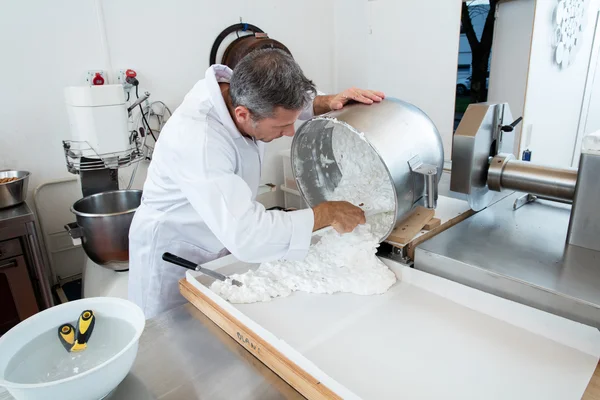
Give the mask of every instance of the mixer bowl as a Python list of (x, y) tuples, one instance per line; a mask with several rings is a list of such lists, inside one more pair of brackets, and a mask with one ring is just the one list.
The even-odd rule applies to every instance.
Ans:
[(134, 214), (141, 202), (142, 190), (118, 190), (99, 193), (82, 198), (72, 205), (71, 211), (76, 215), (76, 225), (70, 224), (65, 227), (73, 238), (81, 238), (83, 248), (87, 256), (95, 263), (116, 270), (122, 269), (118, 263), (127, 263), (129, 256), (128, 250), (129, 246), (128, 234)]
[(30, 173), (26, 171), (2, 170), (0, 173), (0, 179), (5, 178), (15, 178), (17, 179), (7, 183), (0, 183), (0, 209), (6, 208), (20, 204), (24, 202), (27, 194), (28, 184)]
[(423, 177), (412, 172), (409, 162), (417, 156), (423, 164), (434, 165), (437, 169), (436, 186), (442, 176), (444, 155), (440, 134), (431, 119), (421, 110), (412, 104), (394, 98), (387, 98), (380, 103), (371, 105), (355, 104), (307, 121), (299, 128), (294, 136), (291, 151), (292, 166), (299, 190), (307, 204), (311, 207), (331, 199), (331, 195), (341, 179), (342, 174), (334, 155), (332, 138), (337, 134), (357, 135), (367, 142), (385, 166), (395, 193), (395, 208), (394, 215), (380, 240), (384, 240), (413, 207), (424, 204), (425, 181)]
[[(21, 322), (0, 338), (0, 386), (4, 386), (16, 400), (56, 399), (65, 400), (98, 400), (110, 393), (127, 375), (133, 364), (137, 354), (139, 340), (145, 325), (145, 320), (142, 310), (133, 303), (126, 300), (106, 297), (97, 297), (70, 302), (47, 309)], [(58, 338), (57, 330), (60, 325), (67, 322), (74, 324), (81, 312), (88, 309), (93, 311), (97, 319), (86, 350), (78, 353), (67, 353)], [(63, 358), (73, 355), (79, 357), (75, 363), (65, 364), (64, 370), (57, 368)], [(77, 365), (77, 372), (72, 369), (73, 365)], [(52, 377), (48, 377), (50, 371), (54, 371)]]

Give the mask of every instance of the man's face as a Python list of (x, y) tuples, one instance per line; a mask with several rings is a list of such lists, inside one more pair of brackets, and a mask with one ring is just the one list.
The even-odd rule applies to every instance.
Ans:
[(235, 115), (238, 126), (242, 128), (244, 133), (258, 140), (265, 142), (270, 142), (275, 139), (285, 136), (293, 136), (295, 132), (294, 124), (303, 110), (290, 110), (280, 107), (276, 107), (273, 117), (265, 118), (255, 121), (253, 120), (251, 114), (247, 108), (239, 105), (235, 110)]

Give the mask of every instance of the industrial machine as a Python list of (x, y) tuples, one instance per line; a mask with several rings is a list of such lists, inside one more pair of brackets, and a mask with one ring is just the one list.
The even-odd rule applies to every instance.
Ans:
[[(412, 261), (415, 268), (524, 304), (600, 328), (600, 186), (594, 172), (600, 171), (600, 132), (584, 139), (579, 169), (550, 167), (517, 160), (512, 153), (514, 139), (513, 130), (522, 118), (514, 120), (507, 104), (474, 104), (469, 106), (454, 136), (449, 190), (441, 194), (466, 201), (472, 210), (457, 222), (448, 223), (417, 244)], [(306, 202), (311, 206), (326, 200), (340, 181), (340, 171), (332, 151), (332, 135), (339, 131), (357, 134), (367, 142), (385, 164), (395, 191), (395, 217), (391, 222), (388, 233), (418, 205), (435, 208), (442, 172), (443, 151), (437, 130), (431, 121), (422, 111), (410, 104), (394, 99), (387, 99), (380, 104), (369, 106), (354, 105), (307, 122), (296, 133), (292, 146), (292, 163), (298, 186)], [(397, 252), (395, 244), (387, 240), (381, 248), (392, 245), (391, 257), (407, 261), (406, 254)]]
[(465, 195), (472, 209), (479, 212), (422, 244), (415, 251), (414, 267), (511, 300), (600, 328), (600, 183), (596, 175), (600, 169), (600, 133), (589, 135), (584, 139), (579, 169), (547, 167), (517, 160), (511, 152), (513, 124), (505, 124), (512, 119), (507, 104), (474, 104), (469, 106), (454, 136), (450, 190)]

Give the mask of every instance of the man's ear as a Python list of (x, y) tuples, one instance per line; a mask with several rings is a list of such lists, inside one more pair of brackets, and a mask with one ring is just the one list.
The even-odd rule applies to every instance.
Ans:
[(237, 106), (234, 111), (235, 112), (235, 116), (238, 123), (246, 124), (250, 121), (251, 117), (250, 111), (244, 106)]

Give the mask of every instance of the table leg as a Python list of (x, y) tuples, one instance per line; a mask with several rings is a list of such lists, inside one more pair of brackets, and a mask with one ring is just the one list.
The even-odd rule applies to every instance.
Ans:
[(26, 224), (28, 232), (27, 239), (32, 254), (34, 270), (38, 279), (43, 302), (46, 309), (54, 305), (49, 283), (46, 272), (46, 266), (40, 253), (41, 245), (39, 241), (36, 228), (34, 222), (32, 221)]

